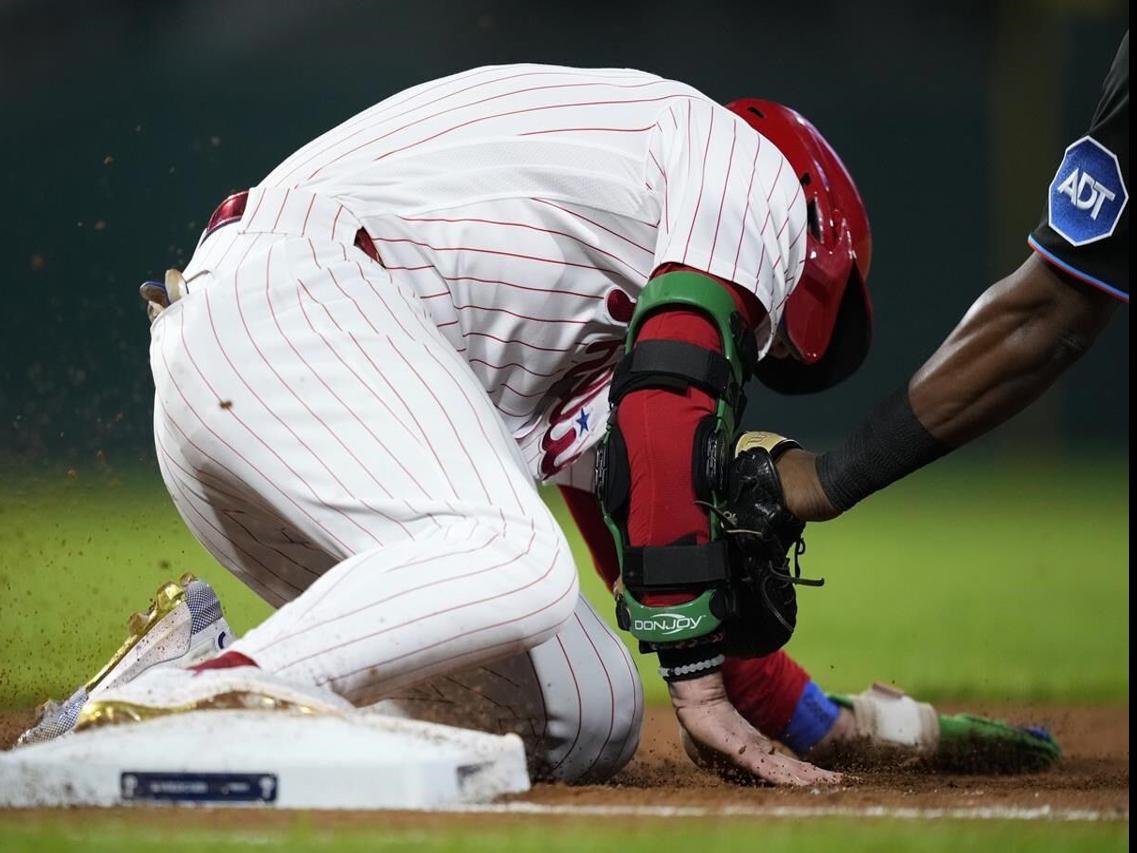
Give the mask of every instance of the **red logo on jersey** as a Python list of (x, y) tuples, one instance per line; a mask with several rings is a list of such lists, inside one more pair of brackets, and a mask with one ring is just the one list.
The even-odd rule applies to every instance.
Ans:
[(586, 414), (579, 421), (580, 431), (575, 424), (557, 438), (552, 435), (557, 428), (575, 419), (582, 410), (608, 387), (612, 368), (616, 360), (616, 356), (623, 347), (623, 341), (596, 341), (584, 349), (590, 357), (573, 367), (551, 388), (550, 395), (556, 398), (549, 415), (549, 424), (542, 438), (541, 445), (543, 452), (540, 465), (543, 477), (550, 477), (572, 460), (565, 459), (558, 462), (558, 458), (572, 447), (579, 439), (581, 430), (597, 429), (598, 425), (589, 425)]

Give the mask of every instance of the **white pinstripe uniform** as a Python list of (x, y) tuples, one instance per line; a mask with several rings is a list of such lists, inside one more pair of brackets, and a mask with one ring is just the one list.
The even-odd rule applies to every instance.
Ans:
[[(189, 294), (159, 316), (152, 329), (156, 443), (163, 477), (186, 523), (214, 556), (280, 610), (232, 647), (283, 676), (325, 685), (358, 703), (396, 696), (410, 712), (490, 728), (515, 728), (528, 738), (536, 766), (562, 779), (601, 778), (619, 769), (634, 753), (642, 710), (641, 688), (625, 647), (578, 595), (576, 572), (566, 541), (533, 486), (564, 471), (600, 437), (606, 413), (606, 388), (632, 303), (657, 265), (680, 262), (751, 288), (776, 321), (804, 263), (805, 207), (798, 182), (779, 151), (736, 117), (688, 86), (632, 70), (590, 70), (526, 65), (480, 68), (404, 91), (349, 120), (289, 157), (252, 191), (242, 219), (205, 237), (185, 272)], [(381, 264), (351, 245), (360, 226), (373, 238)], [(769, 346), (769, 322), (759, 340)]]

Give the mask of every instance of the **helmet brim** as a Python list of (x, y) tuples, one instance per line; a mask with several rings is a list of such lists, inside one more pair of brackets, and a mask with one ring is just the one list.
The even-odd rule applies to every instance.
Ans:
[(856, 371), (867, 357), (872, 341), (872, 307), (867, 288), (855, 272), (847, 283), (834, 323), (830, 340), (821, 358), (809, 364), (794, 358), (766, 358), (759, 362), (754, 373), (755, 377), (771, 390), (787, 395), (797, 395), (815, 393), (835, 386)]

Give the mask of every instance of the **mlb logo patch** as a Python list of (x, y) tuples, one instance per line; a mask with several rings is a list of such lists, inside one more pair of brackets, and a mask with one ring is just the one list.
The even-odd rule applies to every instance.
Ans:
[(1117, 157), (1109, 150), (1091, 137), (1087, 136), (1076, 141), (1066, 149), (1064, 158), (1049, 187), (1048, 216), (1050, 227), (1074, 246), (1080, 246), (1106, 238), (1113, 233), (1125, 207), (1128, 197)]

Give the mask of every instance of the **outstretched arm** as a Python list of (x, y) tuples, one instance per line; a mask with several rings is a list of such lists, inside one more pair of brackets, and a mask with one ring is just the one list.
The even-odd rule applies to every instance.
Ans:
[(832, 518), (860, 500), (1009, 419), (1042, 394), (1092, 343), (1111, 318), (1117, 303), (1111, 297), (1063, 276), (1033, 253), (1019, 269), (987, 290), (922, 368), (913, 377), (905, 390), (881, 403), (840, 447), (819, 457), (801, 450), (785, 453), (778, 462), (789, 509), (806, 521)]
[(956, 328), (903, 390), (881, 402), (840, 447), (819, 457), (801, 451), (783, 454), (778, 463), (788, 508), (804, 520), (826, 520), (850, 508), (856, 502), (1011, 418), (1043, 393), (1091, 344), (1111, 317), (1118, 300), (1128, 303), (1129, 267), (1128, 155), (1129, 151), (1129, 40), (1126, 32), (1106, 79), (1088, 134), (1068, 146), (1050, 187), (1045, 214), (1028, 241), (1035, 251), (1014, 273), (990, 287), (974, 304)]

